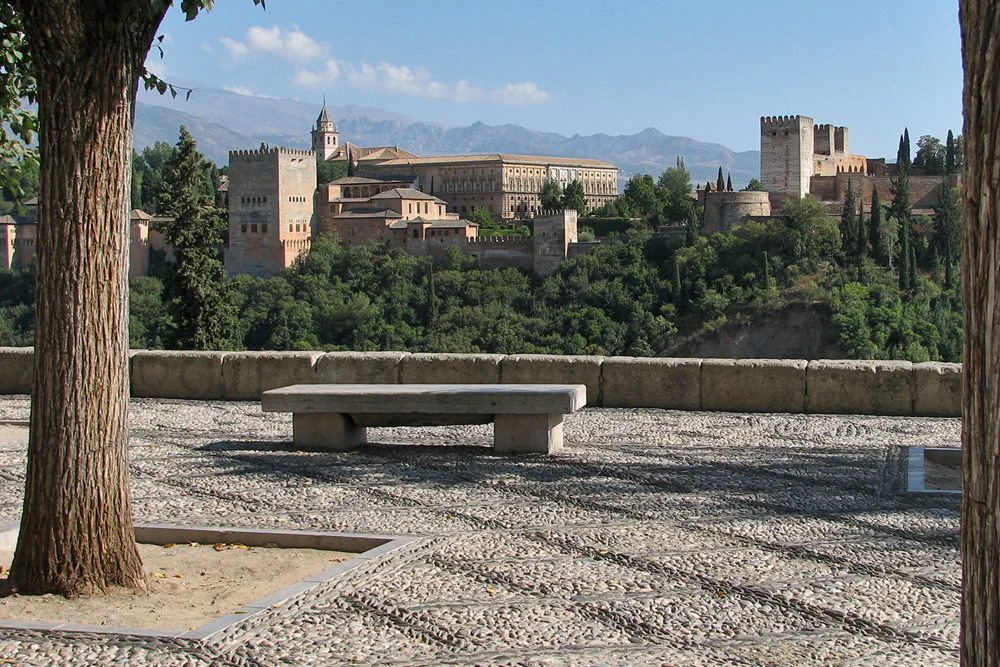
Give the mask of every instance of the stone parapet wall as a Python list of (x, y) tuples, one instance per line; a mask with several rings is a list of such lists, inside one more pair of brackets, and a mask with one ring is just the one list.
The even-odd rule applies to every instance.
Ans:
[[(535, 383), (586, 384), (591, 407), (643, 408), (745, 412), (828, 413), (915, 416), (961, 416), (962, 365), (932, 362), (915, 364), (902, 361), (658, 358), (538, 355), (452, 354), (420, 354), (399, 352), (179, 352), (135, 350), (130, 359), (132, 396), (201, 400), (259, 400), (262, 390), (298, 383)], [(32, 348), (0, 348), (0, 394), (23, 394), (31, 392)]]

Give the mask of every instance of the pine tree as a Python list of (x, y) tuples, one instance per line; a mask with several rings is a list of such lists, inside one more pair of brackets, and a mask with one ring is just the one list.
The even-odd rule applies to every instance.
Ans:
[(169, 267), (164, 284), (164, 299), (168, 313), (168, 324), (165, 345), (173, 349), (220, 350), (233, 348), (236, 317), (226, 291), (224, 266), (219, 256), (225, 224), (221, 214), (203, 188), (206, 159), (196, 148), (196, 142), (182, 125), (176, 149), (167, 166), (160, 195), (160, 210), (171, 219), (158, 223), (158, 228), (175, 251), (176, 263)]
[(731, 177), (731, 173), (730, 172), (727, 176), (726, 187), (726, 191), (731, 192), (733, 191), (733, 189)]
[(716, 185), (716, 191), (721, 192), (725, 191), (725, 184), (722, 167), (720, 165), (718, 172), (717, 180)]

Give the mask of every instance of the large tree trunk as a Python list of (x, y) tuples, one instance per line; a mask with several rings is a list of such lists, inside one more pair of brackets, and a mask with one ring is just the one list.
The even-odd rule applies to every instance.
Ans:
[(137, 80), (145, 56), (166, 7), (153, 11), (149, 0), (65, 1), (13, 0), (23, 18), (38, 86), (41, 172), (37, 264), (34, 376), (26, 488), (19, 535), (10, 582), (19, 593), (57, 593), (65, 595), (98, 592), (112, 585), (143, 588), (145, 583), (132, 526), (127, 460), (128, 359), (127, 310), (127, 237), (133, 113)]
[(961, 0), (960, 11), (964, 73), (964, 225), (962, 245), (962, 286), (964, 312), (963, 480), (961, 542), (962, 564), (961, 656), (964, 665), (993, 666), (1000, 664), (1000, 481), (1000, 288), (998, 274), (1000, 267), (1000, 0)]

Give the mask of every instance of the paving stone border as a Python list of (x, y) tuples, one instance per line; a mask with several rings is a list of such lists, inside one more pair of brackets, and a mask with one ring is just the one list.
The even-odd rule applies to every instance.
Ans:
[[(224, 543), (252, 546), (274, 545), (278, 548), (316, 549), (358, 554), (353, 557), (248, 604), (238, 611), (211, 620), (192, 630), (170, 630), (109, 626), (95, 626), (60, 622), (0, 620), (0, 630), (29, 630), (45, 633), (99, 635), (124, 635), (140, 638), (157, 638), (201, 641), (206, 640), (293, 598), (389, 554), (409, 546), (421, 538), (412, 536), (359, 534), (318, 531), (255, 529), (232, 527), (159, 524), (135, 524), (136, 541), (143, 544), (164, 544), (194, 542), (203, 544)], [(0, 548), (13, 549), (16, 545), (20, 525), (14, 523), (0, 528)]]

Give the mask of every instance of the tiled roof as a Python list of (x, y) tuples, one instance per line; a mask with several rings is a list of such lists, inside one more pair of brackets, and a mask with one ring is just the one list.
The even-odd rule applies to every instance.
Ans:
[(412, 188), (395, 188), (372, 196), (370, 199), (374, 200), (385, 199), (412, 199), (433, 201), (444, 204), (445, 202), (441, 199)]

